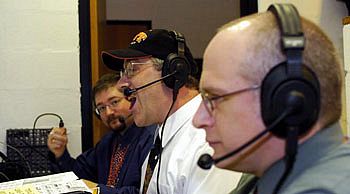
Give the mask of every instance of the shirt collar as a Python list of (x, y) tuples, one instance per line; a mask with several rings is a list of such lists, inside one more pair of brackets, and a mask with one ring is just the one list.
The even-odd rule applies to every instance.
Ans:
[[(338, 123), (336, 123), (328, 128), (322, 129), (314, 136), (306, 141), (298, 147), (298, 151), (294, 167), (291, 173), (288, 177), (284, 184), (289, 180), (293, 180), (293, 178), (314, 164), (324, 155), (325, 155), (336, 147), (342, 144), (343, 136), (342, 132)], [(268, 193), (272, 193), (273, 191), (284, 171), (285, 164), (283, 158), (272, 165), (263, 175), (258, 182), (258, 191), (263, 194)]]
[(161, 135), (163, 124), (159, 126), (159, 134), (162, 139), (162, 147), (165, 147), (175, 135), (181, 128), (184, 124), (188, 122), (192, 122), (192, 119), (196, 110), (197, 110), (202, 100), (200, 95), (197, 95), (177, 110), (171, 115), (170, 115), (166, 121), (162, 138)]

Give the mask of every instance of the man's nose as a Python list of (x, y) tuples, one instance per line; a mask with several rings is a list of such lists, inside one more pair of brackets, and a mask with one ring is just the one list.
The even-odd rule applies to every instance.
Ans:
[(204, 106), (203, 102), (202, 102), (196, 112), (192, 121), (193, 125), (197, 128), (206, 128), (210, 127), (214, 124), (214, 120), (213, 117), (212, 117)]
[(114, 113), (114, 109), (109, 106), (106, 106), (106, 115), (109, 115)]

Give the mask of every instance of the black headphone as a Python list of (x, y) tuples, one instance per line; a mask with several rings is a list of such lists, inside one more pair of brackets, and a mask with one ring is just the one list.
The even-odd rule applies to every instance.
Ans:
[(95, 116), (100, 120), (102, 120), (100, 115), (97, 113), (97, 109), (95, 105), (92, 106), (95, 107), (93, 113), (94, 111)]
[(292, 112), (275, 127), (270, 132), (280, 138), (286, 138), (288, 129), (292, 127), (298, 127), (299, 131), (297, 136), (305, 135), (316, 121), (318, 117), (320, 106), (320, 91), (319, 82), (315, 73), (309, 68), (303, 64), (303, 52), (305, 40), (302, 29), (300, 17), (295, 7), (291, 4), (273, 4), (267, 9), (274, 14), (277, 19), (281, 34), (281, 42), (282, 50), (287, 59), (283, 62), (273, 67), (267, 74), (262, 83), (261, 90), (261, 110), (264, 123), (267, 127), (280, 116), (284, 112), (288, 109), (292, 109)]
[(176, 73), (172, 76), (167, 77), (169, 78), (164, 79), (164, 82), (167, 87), (178, 90), (180, 88), (187, 82), (188, 78), (188, 77), (191, 73), (191, 66), (185, 56), (185, 45), (186, 45), (184, 36), (182, 34), (175, 31), (169, 31), (169, 33), (173, 36), (177, 43), (177, 53), (170, 53), (167, 57), (163, 64), (162, 71), (162, 75), (163, 77), (173, 73)]

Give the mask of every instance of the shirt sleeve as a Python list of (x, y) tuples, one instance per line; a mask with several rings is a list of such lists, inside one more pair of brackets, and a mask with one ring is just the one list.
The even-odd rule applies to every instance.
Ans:
[(95, 182), (99, 181), (98, 180), (97, 176), (96, 161), (96, 150), (92, 148), (80, 155), (79, 155), (77, 159), (72, 158), (69, 153), (67, 149), (65, 151), (63, 155), (59, 158), (55, 160), (50, 157), (51, 165), (50, 165), (53, 172), (58, 173), (57, 171), (61, 172), (65, 172), (72, 171), (81, 179), (86, 179)]

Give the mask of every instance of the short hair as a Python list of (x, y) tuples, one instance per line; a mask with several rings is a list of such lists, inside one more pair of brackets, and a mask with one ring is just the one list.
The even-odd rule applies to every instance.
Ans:
[[(186, 84), (185, 82), (185, 87), (192, 89), (198, 90), (199, 88), (199, 83), (198, 79), (197, 79), (193, 76), (190, 74), (188, 77)], [(164, 60), (157, 58), (152, 57), (151, 59), (153, 63), (156, 70), (158, 71), (162, 71)]]
[[(341, 99), (341, 95), (343, 80), (343, 72), (341, 63), (339, 57), (333, 44), (326, 34), (315, 24), (301, 16), (301, 21), (305, 39), (305, 47), (303, 53), (303, 64), (307, 66), (314, 71), (320, 83), (320, 98), (321, 106), (318, 120), (322, 127), (327, 126), (339, 120), (341, 115), (342, 104)], [(244, 62), (239, 66), (243, 78), (254, 83), (261, 83), (265, 76), (272, 68), (287, 59), (281, 51), (280, 31), (275, 16), (270, 12), (266, 12), (252, 15), (225, 25), (220, 30), (224, 29), (243, 20), (251, 19), (251, 25), (255, 27), (249, 29), (249, 34), (254, 40), (247, 47), (247, 56)]]
[(95, 98), (96, 94), (100, 93), (102, 91), (109, 89), (110, 87), (114, 87), (118, 82), (120, 79), (121, 78), (119, 73), (109, 73), (101, 76), (100, 78), (96, 83), (92, 90), (92, 99), (94, 108), (96, 108), (96, 103)]

